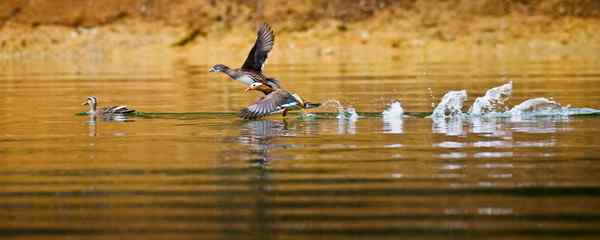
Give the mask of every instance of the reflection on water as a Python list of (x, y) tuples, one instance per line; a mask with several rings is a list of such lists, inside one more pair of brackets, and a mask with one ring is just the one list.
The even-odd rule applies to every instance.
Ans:
[[(521, 116), (514, 116), (510, 118), (484, 117), (464, 117), (456, 116), (449, 118), (432, 118), (432, 132), (442, 134), (449, 136), (457, 136), (466, 135), (470, 133), (491, 137), (502, 137), (510, 139), (513, 133), (517, 132), (528, 133), (555, 133), (568, 130), (568, 123), (571, 117), (563, 116), (541, 117), (533, 117), (525, 118)], [(384, 127), (384, 129), (389, 131), (389, 127)]]
[(546, 117), (530, 118), (525, 118), (517, 116), (513, 116), (510, 120), (515, 126), (511, 129), (515, 132), (534, 133), (556, 133), (560, 131), (568, 130), (567, 124), (569, 121), (569, 117), (563, 116)]
[(510, 137), (512, 132), (505, 129), (506, 124), (504, 119), (497, 118), (493, 117), (474, 117), (470, 119), (471, 129), (472, 133), (479, 134), (483, 136), (496, 137)]
[[(98, 136), (98, 131), (97, 122), (99, 119), (103, 121), (110, 122), (128, 122), (135, 121), (129, 116), (121, 114), (101, 115), (99, 116), (95, 114), (91, 114), (89, 115), (88, 116), (88, 122), (87, 120), (88, 128), (88, 136), (92, 136), (93, 137)], [(121, 133), (114, 133), (115, 136), (120, 135), (125, 135), (127, 134)]]
[(270, 161), (269, 152), (282, 147), (284, 149), (293, 147), (293, 145), (276, 145), (273, 143), (278, 137), (282, 137), (287, 135), (291, 132), (292, 136), (296, 135), (292, 131), (288, 131), (287, 120), (280, 121), (259, 120), (255, 121), (251, 121), (243, 124), (241, 130), (240, 136), (238, 138), (238, 143), (248, 146), (251, 156), (257, 156), (252, 160), (261, 165), (265, 165)]
[(383, 128), (383, 132), (387, 133), (396, 134), (400, 134), (404, 132), (403, 127), (404, 123), (404, 119), (400, 117), (391, 117), (383, 116), (382, 120), (384, 124)]
[[(553, 116), (472, 117), (460, 115), (438, 118), (392, 115), (356, 117), (346, 106), (342, 115), (244, 121), (230, 114), (142, 117), (115, 120), (89, 116), (75, 116), (81, 96), (99, 95), (109, 103), (126, 103), (151, 112), (233, 112), (258, 96), (244, 93), (235, 83), (204, 74), (205, 70), (171, 79), (115, 78), (3, 78), (0, 82), (0, 152), (0, 237), (31, 239), (93, 238), (98, 239), (183, 239), (354, 238), (482, 239), (597, 238), (600, 234), (600, 182), (597, 163), (600, 159), (600, 118)], [(343, 105), (367, 112), (382, 112), (393, 99), (400, 99), (406, 111), (432, 111), (428, 87), (438, 98), (450, 89), (468, 89), (470, 96), (482, 96), (487, 89), (506, 83), (495, 70), (475, 65), (465, 77), (465, 66), (435, 64), (428, 67), (427, 79), (416, 79), (412, 71), (421, 71), (423, 66), (395, 66), (374, 65), (372, 69), (326, 66), (327, 72), (314, 72), (311, 65), (269, 65), (269, 72), (284, 79), (287, 87), (312, 100), (338, 99)], [(558, 103), (599, 108), (600, 85), (597, 65), (539, 64), (505, 66), (516, 88), (510, 107), (536, 96), (553, 96)], [(580, 74), (563, 74), (574, 69)], [(525, 76), (543, 76), (544, 84), (536, 77)]]
[(340, 134), (348, 134), (352, 135), (356, 134), (356, 127), (357, 117), (352, 117), (348, 119), (342, 118), (338, 118), (338, 122), (337, 133)]
[(459, 136), (464, 134), (463, 117), (461, 116), (451, 116), (453, 117), (445, 118), (432, 118), (433, 123), (432, 126), (432, 132), (437, 133), (445, 134), (449, 136)]

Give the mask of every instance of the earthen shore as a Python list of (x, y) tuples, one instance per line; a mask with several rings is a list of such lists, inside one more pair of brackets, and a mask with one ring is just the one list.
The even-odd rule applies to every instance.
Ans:
[(595, 59), (600, 51), (600, 3), (596, 1), (504, 1), (496, 0), (474, 1), (384, 1), (380, 0), (346, 1), (338, 0), (286, 1), (280, 0), (240, 1), (181, 0), (175, 1), (130, 0), (124, 1), (111, 0), (99, 1), (90, 0), (16, 1), (0, 2), (0, 60), (20, 61), (37, 60), (64, 62), (99, 61), (169, 61), (180, 58), (195, 64), (208, 64), (219, 61), (225, 62), (242, 60), (254, 39), (257, 22), (268, 21), (277, 33), (276, 45), (270, 63), (303, 63), (317, 61), (359, 62), (370, 61), (463, 61), (481, 58), (542, 59)]

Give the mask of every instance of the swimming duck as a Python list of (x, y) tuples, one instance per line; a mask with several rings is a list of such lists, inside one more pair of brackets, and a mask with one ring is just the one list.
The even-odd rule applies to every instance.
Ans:
[(265, 95), (255, 103), (241, 110), (239, 114), (240, 117), (246, 119), (257, 119), (270, 114), (281, 112), (283, 116), (286, 116), (288, 110), (303, 109), (307, 109), (319, 107), (321, 103), (312, 103), (304, 101), (301, 97), (294, 93), (292, 93), (282, 89), (275, 89), (264, 83), (261, 82), (251, 83), (245, 92), (253, 90), (263, 92)]
[(97, 109), (97, 98), (93, 96), (91, 96), (87, 98), (86, 102), (82, 103), (82, 105), (88, 105), (90, 106), (90, 110), (88, 112), (89, 114), (102, 115), (125, 114), (131, 113), (135, 112), (135, 110), (123, 105), (119, 106), (112, 106), (106, 107), (99, 109)]
[(209, 69), (209, 72), (220, 72), (226, 74), (232, 79), (240, 82), (248, 86), (254, 83), (259, 82), (266, 84), (273, 88), (277, 89), (280, 88), (279, 82), (275, 79), (266, 77), (262, 72), (263, 67), (266, 61), (268, 54), (273, 47), (274, 43), (274, 35), (273, 31), (269, 25), (263, 22), (258, 31), (256, 40), (245, 61), (240, 69), (232, 69), (225, 65), (221, 64), (215, 65)]

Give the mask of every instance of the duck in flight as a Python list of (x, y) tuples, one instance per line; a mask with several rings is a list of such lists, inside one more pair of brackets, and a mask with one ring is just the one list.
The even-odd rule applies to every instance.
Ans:
[(127, 114), (135, 112), (135, 110), (123, 105), (117, 106), (110, 106), (98, 109), (97, 106), (98, 101), (96, 97), (92, 96), (91, 96), (87, 98), (86, 102), (82, 103), (82, 105), (89, 105), (90, 109), (87, 113), (91, 115), (106, 116), (121, 114)]
[(270, 114), (282, 112), (282, 116), (286, 116), (288, 110), (303, 109), (307, 109), (319, 107), (321, 103), (313, 103), (305, 101), (298, 95), (282, 89), (274, 89), (269, 85), (261, 82), (251, 83), (245, 92), (253, 90), (263, 92), (265, 95), (255, 103), (241, 110), (239, 116), (244, 119), (257, 119)]
[(248, 86), (254, 83), (262, 83), (267, 85), (274, 89), (279, 89), (280, 85), (276, 79), (266, 77), (262, 72), (263, 67), (265, 63), (269, 53), (273, 47), (274, 43), (274, 35), (273, 31), (269, 25), (265, 23), (263, 23), (258, 30), (256, 40), (245, 61), (240, 69), (234, 69), (222, 64), (215, 65), (209, 69), (209, 72), (218, 72), (226, 74), (232, 79), (240, 82)]

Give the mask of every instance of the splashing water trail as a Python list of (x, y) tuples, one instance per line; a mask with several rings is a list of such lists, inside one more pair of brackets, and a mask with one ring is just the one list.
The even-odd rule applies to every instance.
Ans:
[(485, 115), (491, 113), (499, 113), (503, 112), (507, 110), (504, 104), (509, 99), (512, 94), (513, 85), (511, 81), (503, 85), (490, 89), (486, 92), (484, 96), (476, 98), (473, 104), (469, 110), (469, 114), (472, 116), (478, 116)]
[(331, 106), (335, 107), (338, 113), (342, 112), (344, 109), (343, 105), (337, 100), (333, 99), (329, 99), (331, 100), (327, 100), (322, 103), (322, 107)]
[(431, 88), (427, 88), (429, 94), (431, 99), (431, 107), (434, 108), (435, 106), (435, 98), (433, 94), (433, 92)]
[(359, 117), (359, 116), (355, 108), (351, 107), (344, 107), (340, 102), (340, 101), (333, 99), (331, 99), (323, 102), (322, 106), (331, 106), (335, 107), (338, 114), (337, 118), (340, 119), (345, 119), (353, 121), (356, 121)]
[(383, 114), (383, 118), (403, 118), (404, 112), (404, 110), (400, 102), (396, 100), (392, 102), (387, 109), (383, 111), (382, 116)]
[(384, 125), (384, 131), (387, 133), (400, 134), (404, 132), (403, 126), (404, 124), (404, 110), (402, 106), (400, 101), (396, 100), (391, 103), (387, 109), (382, 112), (383, 119)]
[(431, 117), (436, 118), (444, 118), (462, 115), (462, 109), (464, 102), (467, 98), (467, 94), (466, 90), (462, 90), (458, 91), (450, 91), (445, 94), (440, 102), (434, 110)]
[(541, 97), (529, 99), (515, 106), (509, 110), (505, 103), (512, 94), (512, 81), (505, 84), (488, 90), (484, 96), (477, 98), (469, 110), (469, 117), (475, 117), (494, 114), (495, 116), (502, 117), (524, 117), (547, 116), (569, 116), (591, 114), (599, 114), (600, 110), (589, 108), (572, 108), (569, 106), (563, 106), (557, 102), (550, 99)]
[(347, 107), (338, 115), (338, 119), (345, 119), (351, 121), (356, 121), (359, 117), (359, 116), (355, 108), (351, 107)]
[(532, 98), (534, 99), (529, 99), (515, 106), (508, 112), (511, 116), (523, 115), (540, 114), (556, 114), (567, 113), (561, 110), (569, 109), (566, 107), (562, 107), (559, 103), (550, 100), (546, 98)]

